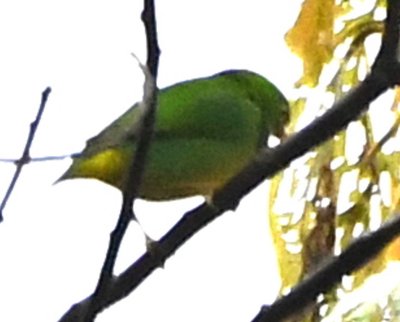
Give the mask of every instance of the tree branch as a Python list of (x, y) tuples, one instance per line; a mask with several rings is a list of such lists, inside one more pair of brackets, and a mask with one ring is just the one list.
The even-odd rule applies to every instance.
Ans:
[(328, 261), (325, 265), (309, 277), (292, 289), (290, 293), (274, 302), (271, 306), (266, 306), (262, 308), (260, 312), (251, 322), (282, 321), (295, 314), (297, 315), (307, 307), (320, 294), (327, 292), (336, 284), (341, 282), (343, 276), (352, 272), (360, 268), (374, 258), (385, 247), (398, 236), (400, 229), (400, 214), (395, 214), (394, 220), (388, 222), (382, 226), (375, 232), (362, 236), (357, 239), (342, 253), (337, 257)]
[(153, 0), (144, 0), (144, 9), (142, 15), (142, 19), (145, 27), (147, 42), (147, 65), (141, 67), (145, 74), (145, 78), (143, 99), (140, 107), (143, 113), (137, 123), (132, 126), (138, 128), (138, 138), (133, 161), (129, 169), (123, 193), (122, 206), (117, 224), (110, 237), (109, 245), (106, 256), (95, 291), (92, 297), (87, 301), (78, 306), (74, 306), (78, 311), (68, 311), (60, 321), (83, 321), (88, 322), (93, 321), (98, 313), (107, 307), (107, 303), (104, 299), (113, 283), (113, 272), (116, 260), (121, 243), (131, 220), (136, 218), (133, 212), (134, 200), (138, 194), (144, 171), (152, 137), (156, 111), (157, 101), (157, 87), (156, 82), (158, 67), (159, 55), (160, 53), (157, 38), (157, 31), (154, 2)]

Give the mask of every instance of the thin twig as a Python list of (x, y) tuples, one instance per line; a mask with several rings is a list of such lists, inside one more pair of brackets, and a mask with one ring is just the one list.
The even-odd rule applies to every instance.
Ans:
[(110, 237), (110, 242), (93, 298), (89, 303), (88, 309), (85, 312), (83, 321), (92, 321), (100, 310), (105, 309), (103, 297), (112, 283), (113, 277), (113, 272), (118, 252), (123, 238), (131, 220), (136, 218), (133, 212), (134, 200), (138, 194), (144, 171), (152, 137), (156, 111), (157, 99), (157, 88), (156, 81), (158, 68), (159, 54), (160, 53), (157, 40), (157, 33), (154, 4), (154, 0), (144, 0), (144, 9), (142, 14), (142, 18), (145, 28), (147, 40), (147, 61), (146, 66), (142, 68), (145, 74), (144, 93), (141, 107), (143, 112), (138, 124), (133, 125), (138, 127), (137, 143), (135, 147), (135, 155), (132, 163), (129, 169), (123, 192), (123, 198), (121, 210), (117, 224)]
[[(63, 160), (69, 158), (71, 158), (75, 153), (71, 154), (55, 156), (35, 157), (30, 157), (29, 159), (29, 163), (36, 162), (43, 162), (50, 161)], [(0, 158), (0, 162), (7, 163), (19, 164), (21, 159), (5, 158)]]
[(360, 160), (359, 162), (362, 163), (369, 163), (374, 156), (380, 151), (385, 143), (396, 134), (400, 125), (400, 113), (396, 118), (392, 126), (391, 127), (380, 140), (372, 145), (370, 149), (368, 149)]
[(51, 91), (51, 87), (47, 87), (42, 93), (41, 102), (35, 119), (30, 125), (30, 130), (28, 136), (21, 158), (15, 162), (16, 168), (14, 175), (7, 190), (3, 200), (0, 206), (0, 223), (3, 219), (3, 213), (4, 209), (15, 186), (24, 165), (31, 161), (30, 154), (30, 150), (36, 131), (38, 127), (49, 95)]

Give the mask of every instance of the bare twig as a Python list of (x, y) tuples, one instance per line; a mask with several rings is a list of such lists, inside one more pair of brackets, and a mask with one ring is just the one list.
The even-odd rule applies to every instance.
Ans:
[(22, 155), (20, 159), (15, 161), (16, 169), (13, 177), (7, 190), (3, 200), (0, 206), (0, 223), (3, 219), (3, 212), (9, 198), (14, 188), (17, 181), (22, 170), (23, 166), (31, 161), (30, 154), (30, 149), (33, 142), (34, 137), (42, 116), (49, 95), (51, 91), (51, 87), (47, 87), (42, 93), (41, 102), (35, 119), (30, 125), (30, 130), (28, 136)]
[[(54, 156), (36, 157), (30, 157), (29, 159), (29, 163), (36, 162), (42, 162), (59, 160), (63, 160), (69, 158), (75, 154), (69, 154), (65, 155)], [(20, 161), (20, 159), (6, 158), (0, 158), (0, 162), (7, 163), (11, 163), (18, 164)]]

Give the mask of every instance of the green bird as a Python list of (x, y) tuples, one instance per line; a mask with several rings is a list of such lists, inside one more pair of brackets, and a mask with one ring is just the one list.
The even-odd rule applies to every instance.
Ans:
[[(282, 136), (284, 132), (284, 126), (289, 118), (289, 104), (281, 92), (270, 82), (262, 76), (250, 71), (242, 70), (229, 70), (207, 77), (185, 81), (159, 90), (154, 133), (140, 190), (139, 197), (148, 200), (169, 200), (197, 195), (211, 197), (214, 191), (221, 187), (248, 163), (266, 143), (269, 135)], [(78, 178), (95, 178), (122, 190), (135, 153), (137, 136), (134, 126), (141, 114), (139, 103), (137, 103), (93, 138), (89, 140), (83, 152), (74, 156), (72, 165), (59, 180)]]

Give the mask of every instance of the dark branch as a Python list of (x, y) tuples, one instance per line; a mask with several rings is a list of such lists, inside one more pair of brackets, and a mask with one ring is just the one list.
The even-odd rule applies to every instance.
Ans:
[(144, 10), (142, 13), (142, 20), (143, 20), (147, 38), (147, 60), (146, 64), (148, 67), (151, 75), (156, 79), (158, 74), (158, 68), (160, 51), (157, 38), (156, 18), (155, 14), (154, 1), (152, 0), (145, 0)]
[(374, 66), (377, 74), (382, 73), (382, 77), (388, 79), (392, 85), (399, 85), (399, 81), (400, 67), (399, 63), (400, 21), (400, 2), (396, 0), (387, 0), (387, 16), (385, 22), (385, 30), (382, 39), (382, 44), (376, 61)]
[(21, 158), (15, 162), (16, 164), (16, 169), (13, 177), (11, 181), (8, 189), (2, 202), (0, 206), (0, 223), (3, 219), (3, 212), (9, 198), (13, 190), (21, 172), (24, 165), (30, 162), (31, 158), (30, 157), (30, 149), (37, 129), (41, 120), (43, 112), (45, 108), (48, 97), (51, 91), (51, 87), (47, 87), (42, 93), (41, 102), (35, 119), (30, 125), (30, 130), (28, 136)]
[(261, 309), (260, 313), (251, 322), (274, 321), (278, 322), (286, 319), (295, 313), (296, 314), (307, 308), (311, 301), (316, 299), (318, 295), (327, 292), (336, 284), (341, 282), (343, 276), (352, 272), (360, 268), (371, 260), (386, 246), (397, 237), (400, 231), (400, 214), (394, 214), (395, 219), (385, 224), (373, 233), (362, 236), (357, 239), (341, 254), (327, 263), (318, 271), (292, 289), (290, 293), (274, 302), (271, 306), (267, 306)]
[[(166, 259), (174, 253), (176, 249), (192, 236), (196, 232), (207, 224), (220, 214), (211, 208), (206, 204), (204, 204), (185, 214), (178, 224), (159, 241), (159, 246), (146, 253), (127, 269), (116, 278), (113, 281), (102, 298), (103, 302), (98, 304), (102, 307), (107, 307), (127, 296), (143, 281), (151, 274), (154, 269), (163, 265)], [(93, 294), (79, 303), (75, 304), (59, 322), (75, 322), (79, 321), (80, 312), (85, 309), (92, 298)]]
[(118, 252), (123, 238), (131, 220), (135, 218), (133, 211), (134, 200), (138, 194), (144, 171), (152, 137), (156, 111), (157, 101), (157, 90), (156, 81), (158, 68), (159, 54), (159, 49), (157, 39), (157, 33), (154, 4), (153, 0), (144, 0), (144, 9), (142, 14), (142, 18), (145, 28), (147, 40), (147, 66), (141, 66), (145, 74), (145, 79), (143, 99), (141, 105), (143, 112), (142, 116), (134, 127), (138, 127), (138, 138), (135, 150), (135, 155), (132, 163), (128, 171), (127, 179), (123, 191), (123, 198), (121, 210), (117, 224), (113, 232), (111, 233), (109, 245), (98, 283), (93, 296), (90, 300), (77, 307), (78, 311), (69, 311), (60, 321), (93, 321), (96, 315), (105, 308), (107, 307), (107, 303), (104, 299), (108, 293), (113, 281), (113, 272)]

